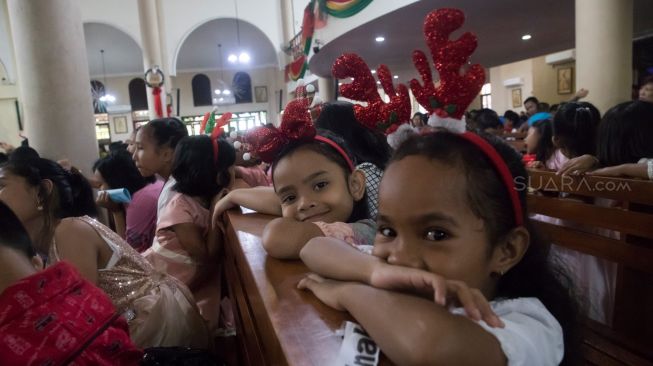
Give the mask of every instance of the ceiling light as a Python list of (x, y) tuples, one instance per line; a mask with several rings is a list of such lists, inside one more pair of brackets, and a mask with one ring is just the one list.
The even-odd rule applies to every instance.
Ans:
[(232, 63), (235, 63), (238, 59), (238, 57), (234, 54), (230, 54), (228, 57), (228, 61)]
[(377, 84), (381, 84), (381, 82), (379, 81), (377, 81)]
[(215, 91), (214, 91), (216, 95), (220, 95), (222, 93), (220, 89), (215, 89)]
[(394, 75), (393, 77), (394, 79), (398, 79), (399, 78), (398, 75)]
[(380, 43), (385, 41), (385, 38), (382, 36), (377, 36), (375, 39), (376, 42)]
[(238, 58), (239, 62), (242, 63), (249, 63), (250, 59), (250, 55), (246, 52), (241, 52)]
[(223, 92), (224, 95), (230, 95), (231, 93), (232, 92), (228, 89), (225, 89)]
[(522, 36), (521, 39), (524, 40), (529, 40), (533, 37), (530, 34), (526, 34)]
[(373, 74), (376, 74), (377, 71), (373, 69), (372, 71), (371, 69), (371, 73)]

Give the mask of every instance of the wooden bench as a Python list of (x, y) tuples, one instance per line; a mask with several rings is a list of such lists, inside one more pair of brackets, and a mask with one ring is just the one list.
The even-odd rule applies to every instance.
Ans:
[[(530, 170), (528, 205), (531, 214), (539, 214), (564, 220), (562, 224), (534, 220), (535, 225), (549, 240), (557, 245), (614, 262), (618, 266), (614, 309), (611, 328), (588, 319), (584, 331), (583, 351), (586, 364), (602, 365), (653, 365), (653, 182), (644, 180), (582, 176), (558, 176), (554, 172)], [(592, 203), (597, 198), (613, 200), (617, 207), (602, 207)], [(610, 237), (597, 234), (588, 228), (609, 230), (616, 234)], [(573, 198), (561, 198), (556, 194), (540, 194), (544, 191), (552, 193), (564, 192), (571, 194)]]
[(521, 153), (526, 153), (526, 146), (525, 139), (528, 133), (518, 132), (514, 133), (506, 133), (501, 136), (508, 145), (512, 146), (516, 150)]
[[(310, 271), (300, 260), (281, 261), (268, 256), (261, 245), (261, 235), (266, 224), (274, 217), (251, 212), (247, 213), (230, 211), (226, 214), (227, 222), (227, 241), (225, 249), (225, 273), (229, 295), (234, 303), (237, 332), (236, 340), (239, 365), (331, 365), (338, 354), (342, 339), (335, 334), (345, 320), (353, 320), (348, 314), (334, 310), (321, 303), (312, 293), (296, 289), (297, 283)], [(381, 364), (390, 364), (387, 359), (382, 358)]]

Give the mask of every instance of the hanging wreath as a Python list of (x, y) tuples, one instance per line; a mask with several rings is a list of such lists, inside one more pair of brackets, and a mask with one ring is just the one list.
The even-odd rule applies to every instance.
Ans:
[(146, 71), (144, 77), (145, 82), (148, 87), (152, 88), (152, 93), (154, 97), (155, 111), (157, 118), (163, 118), (163, 108), (161, 98), (161, 87), (164, 83), (165, 79), (164, 75), (161, 69), (156, 65)]

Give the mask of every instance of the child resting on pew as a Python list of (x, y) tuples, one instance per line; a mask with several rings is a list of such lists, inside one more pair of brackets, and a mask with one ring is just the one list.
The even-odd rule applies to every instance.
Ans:
[(653, 180), (653, 104), (641, 101), (632, 101), (619, 104), (609, 110), (603, 118), (599, 126), (597, 142), (597, 155), (586, 154), (571, 160), (560, 170), (561, 174), (579, 174), (586, 173), (590, 175), (632, 177)]
[(534, 161), (528, 163), (528, 167), (535, 168), (543, 168), (554, 169), (554, 163), (552, 158), (556, 150), (552, 138), (552, 122), (548, 119), (535, 122), (528, 130), (528, 133), (525, 139), (526, 149), (527, 154), (534, 155), (535, 159)]
[(192, 292), (204, 318), (209, 320), (211, 328), (216, 328), (220, 297), (220, 285), (215, 265), (222, 239), (218, 228), (212, 227), (210, 209), (231, 186), (233, 181), (233, 165), (235, 161), (235, 151), (232, 145), (224, 139), (216, 137), (214, 142), (210, 136), (200, 135), (183, 138), (176, 148), (171, 175), (175, 182), (170, 200), (160, 213), (156, 231), (156, 240), (152, 247), (143, 254), (157, 270), (172, 275), (187, 285)]
[(68, 172), (55, 162), (28, 154), (21, 154), (20, 158), (15, 157), (0, 167), (0, 198), (14, 211), (28, 231), (38, 250), (48, 254), (48, 263), (54, 265), (63, 260), (70, 262), (85, 279), (101, 288), (111, 299), (117, 309), (128, 321), (131, 337), (135, 344), (142, 348), (158, 346), (189, 346), (205, 348), (209, 345), (208, 332), (191, 294), (184, 285), (172, 277), (156, 271), (151, 264), (113, 231), (86, 215), (94, 204), (91, 187), (79, 171)]
[(518, 182), (526, 182), (527, 176), (520, 157), (512, 148), (493, 137), (482, 137), (469, 133), (436, 132), (413, 137), (403, 143), (395, 153), (383, 177), (379, 199), (378, 229), (371, 257), (339, 241), (326, 238), (313, 239), (301, 250), (301, 258), (316, 275), (309, 275), (298, 284), (299, 288), (309, 289), (321, 300), (333, 308), (348, 311), (361, 324), (389, 358), (397, 364), (430, 364), (543, 365), (572, 364), (576, 356), (576, 312), (566, 276), (547, 261), (547, 248), (532, 229), (526, 208), (526, 188)]
[(280, 128), (262, 127), (248, 136), (248, 141), (262, 160), (272, 164), (272, 178), (274, 187), (261, 187), (232, 190), (216, 205), (213, 220), (218, 222), (220, 214), (230, 208), (240, 205), (264, 213), (283, 217), (272, 220), (265, 228), (262, 240), (268, 254), (277, 258), (297, 258), (301, 249), (311, 238), (325, 236), (335, 237), (346, 241), (353, 245), (371, 245), (376, 230), (373, 221), (369, 219), (365, 190), (365, 176), (362, 171), (355, 169), (354, 160), (344, 141), (328, 131), (315, 131), (308, 112), (308, 100), (298, 99), (289, 103), (285, 110)]
[(74, 267), (63, 261), (40, 272), (43, 264), (32, 245), (31, 240), (17, 216), (4, 202), (0, 201), (0, 307), (3, 311), (0, 323), (0, 364), (7, 365), (48, 364), (53, 365), (76, 364), (137, 365), (141, 360), (142, 352), (133, 345), (129, 337), (127, 324), (123, 318), (117, 317), (116, 310), (110, 300), (102, 291), (83, 279)]

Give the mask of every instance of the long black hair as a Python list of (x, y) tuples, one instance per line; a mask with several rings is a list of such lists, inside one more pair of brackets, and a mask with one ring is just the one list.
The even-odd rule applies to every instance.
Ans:
[(236, 156), (234, 147), (223, 138), (218, 138), (217, 143), (218, 148), (217, 161), (214, 161), (214, 148), (210, 137), (205, 135), (184, 137), (178, 144), (175, 153), (172, 169), (172, 175), (176, 181), (173, 190), (191, 196), (201, 197), (209, 201), (214, 196), (229, 185), (231, 178), (229, 168), (234, 165)]
[(552, 140), (552, 122), (548, 119), (536, 121), (531, 127), (529, 127), (537, 130), (540, 136), (535, 153), (537, 161), (545, 162), (553, 155), (555, 151), (555, 147)]
[[(498, 138), (487, 135), (481, 136), (490, 143), (506, 163), (513, 177), (518, 195), (523, 209), (522, 218), (526, 228), (530, 234), (530, 244), (522, 260), (498, 279), (495, 298), (537, 297), (558, 321), (562, 327), (565, 347), (565, 356), (561, 364), (574, 364), (579, 352), (579, 337), (577, 325), (578, 312), (571, 282), (565, 272), (550, 261), (548, 255), (550, 246), (542, 241), (530, 222), (526, 208), (527, 172), (518, 153)], [(490, 245), (497, 245), (516, 225), (513, 210), (507, 189), (487, 156), (476, 146), (456, 134), (448, 132), (438, 132), (419, 136), (413, 136), (402, 144), (391, 159), (391, 163), (412, 155), (420, 155), (447, 165), (458, 167), (464, 171), (467, 183), (466, 192), (468, 204), (476, 216), (484, 220)]]
[(171, 149), (175, 149), (179, 141), (183, 138), (188, 136), (188, 131), (184, 123), (176, 118), (161, 118), (153, 120), (142, 126), (143, 132), (149, 134), (155, 141), (158, 147), (170, 147)]
[(586, 154), (590, 154), (594, 155), (596, 152), (596, 134), (600, 120), (600, 113), (596, 107), (590, 103), (586, 102), (569, 102), (563, 104), (557, 111), (552, 120), (553, 136), (560, 140), (561, 147), (568, 152), (570, 158), (577, 157)]
[(93, 166), (93, 171), (97, 171), (101, 174), (103, 179), (111, 189), (122, 188), (126, 188), (132, 196), (138, 191), (148, 184), (152, 183), (156, 180), (155, 176), (143, 177), (138, 170), (128, 151), (119, 150), (114, 152), (103, 158), (97, 160)]
[[(318, 140), (306, 141), (286, 145), (277, 155), (272, 164), (272, 179), (274, 183), (274, 170), (278, 162), (285, 157), (290, 155), (299, 149), (306, 149), (318, 153), (337, 165), (342, 169), (345, 180), (347, 182), (352, 172), (347, 162), (343, 156), (331, 146)], [(352, 213), (346, 222), (354, 222), (370, 218), (369, 208), (367, 202), (367, 191), (360, 200), (354, 202)], [(327, 130), (317, 129), (317, 135), (327, 138), (337, 144), (348, 156), (355, 166), (358, 162), (352, 153), (350, 148), (346, 141), (332, 132)]]
[(321, 112), (315, 123), (316, 128), (328, 130), (341, 137), (348, 145), (358, 164), (368, 162), (373, 164), (383, 171), (391, 155), (391, 149), (386, 140), (385, 136), (377, 131), (373, 131), (365, 127), (358, 122), (354, 113), (353, 104), (347, 102), (337, 101), (324, 104)]
[[(12, 154), (9, 161), (1, 165), (0, 168), (4, 169), (13, 174), (24, 178), (30, 186), (39, 188), (39, 197), (43, 206), (44, 218), (44, 226), (40, 236), (40, 242), (34, 244), (42, 246), (47, 245), (47, 241), (54, 231), (54, 222), (62, 218), (85, 216), (97, 217), (97, 209), (93, 195), (92, 188), (84, 176), (75, 168), (68, 171), (55, 162), (50, 160), (38, 157), (35, 151), (31, 150), (26, 153), (21, 153), (17, 155)], [(53, 188), (49, 193), (42, 181), (47, 180), (52, 182)], [(22, 147), (15, 150), (24, 149), (31, 149)]]
[(2, 218), (0, 221), (0, 245), (6, 246), (21, 252), (25, 254), (29, 258), (35, 257), (36, 253), (30, 238), (21, 221), (9, 207), (4, 202), (0, 201), (0, 217)]
[(653, 157), (653, 103), (642, 101), (631, 101), (616, 105), (605, 114), (599, 126), (597, 142), (597, 157), (602, 166), (613, 166), (630, 163), (636, 163), (639, 159)]

